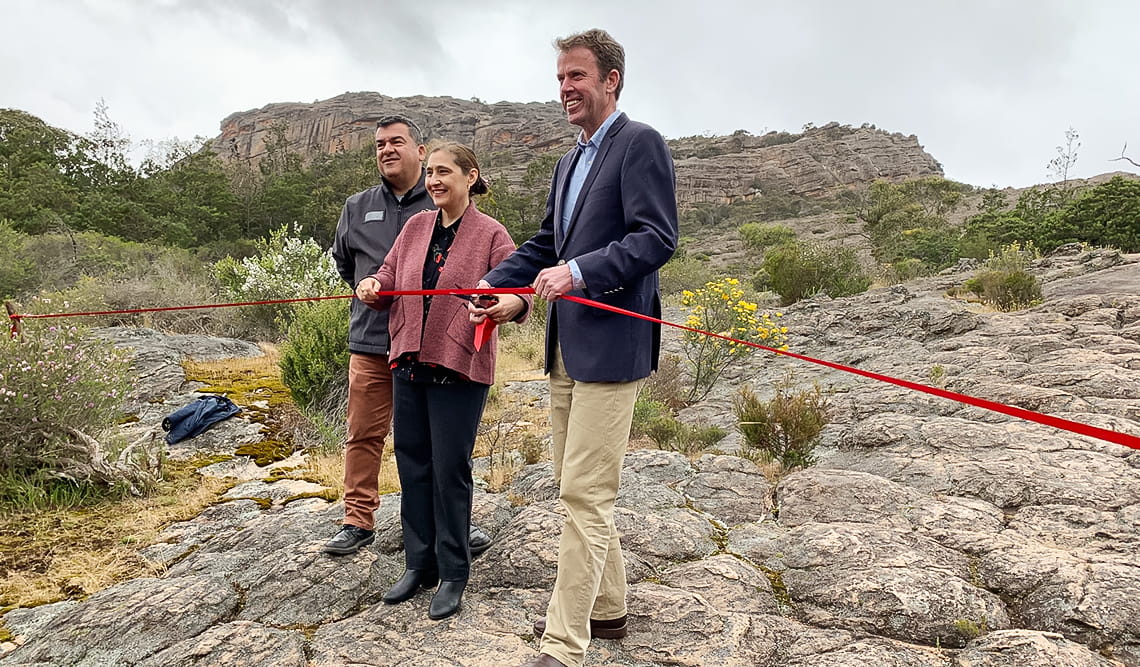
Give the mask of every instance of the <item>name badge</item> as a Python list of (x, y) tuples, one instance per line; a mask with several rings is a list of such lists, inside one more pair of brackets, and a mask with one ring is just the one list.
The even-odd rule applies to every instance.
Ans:
[(385, 216), (385, 212), (383, 209), (378, 211), (372, 211), (366, 212), (364, 218), (364, 222), (375, 221), (383, 221)]

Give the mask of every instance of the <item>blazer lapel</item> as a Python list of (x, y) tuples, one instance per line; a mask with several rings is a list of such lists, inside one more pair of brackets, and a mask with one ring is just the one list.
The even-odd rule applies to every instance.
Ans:
[(564, 238), (561, 221), (563, 209), (569, 178), (578, 159), (581, 150), (577, 145), (558, 163), (565, 166), (560, 169), (555, 182), (555, 188), (554, 227), (556, 251), (560, 251)]

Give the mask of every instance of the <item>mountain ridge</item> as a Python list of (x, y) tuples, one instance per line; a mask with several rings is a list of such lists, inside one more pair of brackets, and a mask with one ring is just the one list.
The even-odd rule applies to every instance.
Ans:
[[(319, 153), (362, 150), (371, 143), (376, 121), (386, 115), (400, 113), (419, 123), (427, 141), (444, 138), (470, 144), (483, 163), (484, 172), (505, 177), (514, 185), (520, 183), (528, 165), (552, 152), (556, 154), (572, 147), (577, 129), (568, 124), (558, 102), (492, 103), (448, 97), (413, 96), (396, 98), (373, 92), (351, 92), (311, 103), (273, 103), (226, 116), (212, 145), (224, 159), (259, 163), (273, 141), (310, 160)], [(756, 136), (743, 129), (726, 136), (691, 136), (668, 140), (675, 157), (679, 203), (683, 208), (708, 203), (730, 203), (776, 190), (807, 197), (825, 197), (881, 178), (892, 181), (944, 174), (941, 166), (921, 145), (916, 136), (883, 131), (870, 124), (854, 127), (832, 122), (819, 127), (806, 126), (802, 133), (772, 132)]]

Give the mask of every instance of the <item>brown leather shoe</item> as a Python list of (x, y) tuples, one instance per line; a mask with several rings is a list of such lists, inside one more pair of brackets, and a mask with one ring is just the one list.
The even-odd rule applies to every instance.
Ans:
[(542, 653), (523, 664), (519, 667), (567, 667), (565, 664), (548, 654)]
[[(606, 639), (620, 639), (628, 635), (627, 625), (628, 615), (624, 615), (616, 619), (604, 620), (600, 620), (590, 619), (590, 628), (591, 638)], [(540, 617), (533, 625), (536, 637), (540, 637), (544, 634), (546, 627), (546, 617)]]

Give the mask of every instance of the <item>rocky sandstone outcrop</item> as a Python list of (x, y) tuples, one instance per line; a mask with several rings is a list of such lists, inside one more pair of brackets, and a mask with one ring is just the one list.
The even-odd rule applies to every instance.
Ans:
[[(280, 103), (233, 114), (224, 119), (212, 148), (226, 159), (259, 162), (279, 131), (290, 149), (308, 158), (321, 153), (358, 150), (372, 143), (377, 119), (398, 112), (419, 123), (426, 139), (445, 138), (472, 145), (488, 174), (518, 184), (530, 162), (549, 153), (559, 154), (572, 147), (576, 133), (557, 102), (487, 104), (477, 100), (422, 96), (394, 98), (371, 92), (348, 93), (315, 103)], [(922, 148), (915, 136), (884, 132), (868, 125), (855, 128), (832, 123), (793, 135), (772, 132), (758, 137), (741, 130), (728, 137), (688, 137), (669, 141), (676, 160), (678, 203), (683, 207), (704, 203), (724, 203), (761, 196), (761, 190), (812, 197), (821, 196), (878, 179), (896, 180), (942, 174), (941, 166)]]
[(941, 165), (922, 149), (916, 136), (885, 132), (867, 125), (857, 128), (831, 123), (794, 135), (772, 133), (756, 136), (742, 132), (725, 137), (691, 137), (671, 142), (675, 159), (678, 199), (683, 206), (705, 203), (725, 204), (764, 196), (765, 191), (809, 197), (827, 196), (856, 185), (866, 185), (877, 179), (896, 181), (943, 174)]
[[(616, 512), (626, 551), (631, 632), (625, 640), (592, 642), (586, 665), (731, 665), (967, 667), (1140, 666), (1140, 451), (758, 351), (684, 416), (732, 427), (728, 398), (741, 383), (763, 396), (790, 373), (801, 386), (818, 383), (830, 392), (831, 415), (816, 465), (771, 482), (751, 461), (731, 455), (740, 437), (728, 439), (725, 452), (695, 458), (652, 449), (628, 452)], [(341, 515), (341, 506), (260, 481), (190, 521), (171, 526), (146, 557), (168, 567), (163, 576), (126, 582), (80, 601), (9, 611), (2, 620), (23, 644), (0, 659), (0, 665), (516, 665), (536, 651), (531, 621), (546, 610), (561, 521), (549, 462), (524, 467), (505, 494), (476, 493), (474, 518), (497, 538), (476, 562), (462, 612), (440, 623), (427, 619), (428, 594), (392, 607), (378, 598), (402, 571), (397, 495), (386, 496), (378, 513), (378, 543), (351, 557), (333, 558), (319, 552)], [(1140, 256), (1100, 250), (1048, 257), (1032, 269), (1045, 281), (1045, 302), (1031, 309), (1003, 315), (943, 295), (970, 274), (953, 273), (843, 299), (806, 301), (784, 310), (793, 351), (1012, 404), (1140, 436)]]

